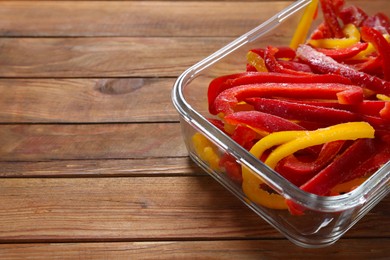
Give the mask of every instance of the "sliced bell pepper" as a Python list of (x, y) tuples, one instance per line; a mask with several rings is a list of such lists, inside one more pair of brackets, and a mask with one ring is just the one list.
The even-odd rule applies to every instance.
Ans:
[[(270, 192), (266, 190), (268, 188), (260, 177), (244, 166), (242, 166), (242, 187), (243, 191), (248, 198), (248, 199), (257, 204), (268, 208), (275, 209), (286, 209), (288, 208), (284, 197), (276, 193)], [(260, 158), (265, 151), (273, 146), (286, 142), (304, 134), (304, 131), (284, 131), (280, 132), (276, 132), (263, 138), (258, 142), (251, 148), (250, 153), (256, 157), (256, 158)]]
[(345, 48), (331, 49), (320, 48), (316, 48), (316, 50), (338, 61), (343, 61), (347, 59), (351, 58), (355, 56), (359, 53), (364, 50), (368, 47), (368, 43), (364, 43), (359, 42), (355, 43), (355, 44)]
[(359, 186), (367, 180), (367, 178), (355, 178), (353, 180), (341, 183), (332, 188), (330, 192), (330, 196), (336, 196), (347, 193), (353, 190), (357, 187)]
[(267, 68), (265, 65), (264, 59), (261, 56), (254, 52), (250, 51), (249, 51), (246, 56), (248, 64), (252, 66), (257, 70), (255, 71), (264, 72), (268, 72)]
[[(309, 39), (312, 40), (317, 40), (321, 39), (330, 38), (332, 37), (332, 34), (329, 28), (325, 22), (322, 22), (321, 24), (317, 26), (310, 36)], [(298, 44), (297, 48), (299, 46)]]
[(268, 188), (264, 183), (262, 179), (247, 168), (243, 167), (242, 170), (242, 189), (245, 194), (249, 200), (259, 205), (272, 209), (283, 210), (288, 208), (284, 197), (278, 194), (271, 191), (265, 190)]
[(314, 99), (330, 99), (337, 100), (341, 103), (352, 104), (361, 102), (363, 99), (363, 92), (361, 88), (356, 86), (350, 85), (327, 83), (320, 84), (316, 83), (298, 84), (263, 83), (263, 84), (242, 85), (225, 90), (217, 96), (214, 102), (214, 106), (217, 113), (222, 113), (226, 115), (234, 112), (234, 108), (238, 102), (243, 101), (247, 98), (254, 97), (273, 97), (271, 96), (284, 97)]
[(390, 101), (390, 96), (387, 96), (382, 94), (378, 94), (377, 97), (379, 100), (388, 101)]
[(229, 85), (231, 87), (242, 85), (245, 85), (257, 83), (267, 83), (271, 82), (278, 83), (330, 83), (328, 82), (344, 84), (348, 85), (353, 83), (347, 78), (339, 75), (333, 74), (313, 74), (302, 76), (293, 75), (280, 73), (274, 73), (270, 72), (268, 73), (250, 73), (242, 74), (237, 77), (226, 80), (226, 85)]
[(310, 67), (306, 64), (295, 61), (289, 60), (278, 60), (278, 63), (283, 67), (286, 69), (292, 70), (295, 71), (300, 71), (308, 73), (311, 75), (314, 75)]
[(379, 54), (382, 58), (382, 66), (384, 77), (385, 80), (389, 81), (390, 79), (390, 45), (380, 32), (373, 28), (364, 26), (362, 27), (361, 28), (361, 36), (364, 41), (372, 43)]
[[(377, 57), (370, 56), (372, 57), (364, 58), (366, 59), (362, 62), (355, 64), (353, 64), (350, 66), (358, 71), (363, 72), (370, 75), (376, 76), (380, 78), (383, 78), (382, 59), (382, 57), (380, 56), (375, 56)], [(355, 60), (350, 60), (353, 61)]]
[(274, 73), (270, 72), (266, 73), (258, 72), (245, 72), (223, 76), (216, 78), (210, 82), (208, 90), (208, 98), (209, 110), (211, 114), (216, 114), (214, 103), (215, 98), (223, 91), (227, 89), (235, 86), (259, 83), (275, 82), (276, 83), (328, 83), (330, 82), (344, 84), (351, 84), (350, 80), (342, 76), (333, 74), (325, 74), (323, 75), (313, 74), (305, 76), (298, 76), (280, 73)]
[(390, 32), (390, 23), (389, 19), (385, 14), (381, 13), (378, 13), (374, 15), (369, 17), (368, 17), (363, 21), (362, 26), (373, 28), (379, 31), (383, 34), (389, 34)]
[(338, 38), (342, 38), (344, 35), (342, 31), (342, 29), (338, 21), (338, 18), (331, 1), (327, 0), (320, 0), (320, 2), (324, 18), (325, 21), (331, 30), (333, 34), (333, 37)]
[(349, 111), (326, 107), (312, 105), (277, 99), (257, 98), (250, 98), (245, 101), (254, 106), (254, 109), (261, 112), (267, 113), (287, 119), (292, 120), (298, 120), (320, 122), (327, 124), (334, 124), (359, 120), (359, 115), (355, 113)]
[(333, 38), (313, 39), (309, 40), (308, 43), (309, 44), (314, 47), (319, 48), (329, 48), (327, 49), (336, 48), (346, 48), (351, 46), (359, 42), (360, 40), (360, 33), (357, 27), (352, 24), (347, 24), (343, 30), (343, 33), (347, 36), (343, 38)]
[(383, 80), (379, 78), (356, 70), (346, 65), (337, 62), (331, 58), (317, 51), (313, 48), (307, 45), (300, 45), (297, 50), (297, 56), (304, 62), (310, 65), (312, 69), (321, 73), (330, 73), (339, 74), (343, 76), (347, 77), (354, 83), (363, 87), (365, 87), (377, 93), (386, 95), (390, 94), (390, 82)]
[(197, 133), (192, 136), (192, 143), (197, 154), (201, 159), (209, 164), (210, 168), (214, 169), (215, 170), (219, 170), (219, 161), (220, 159), (216, 151), (215, 147), (206, 137), (199, 133)]
[[(296, 56), (295, 50), (289, 47), (283, 46), (278, 46), (278, 51), (279, 52), (275, 53), (275, 58), (280, 59), (282, 59), (293, 60)], [(265, 48), (257, 48), (255, 49), (251, 49), (250, 52), (253, 52), (257, 54), (261, 57), (264, 58), (265, 56)]]
[(275, 56), (275, 55), (278, 51), (277, 47), (269, 46), (265, 49), (264, 58), (265, 65), (268, 71), (295, 75), (302, 76), (306, 76), (312, 74), (312, 73), (305, 72), (293, 70), (286, 68), (283, 67), (278, 61)]
[(326, 128), (319, 129), (314, 131), (309, 131), (304, 135), (280, 146), (275, 149), (271, 153), (267, 158), (265, 162), (270, 168), (275, 168), (276, 164), (282, 159), (302, 149), (313, 146), (339, 140), (355, 140), (359, 138), (374, 138), (374, 128), (365, 122), (350, 122), (336, 125)]
[(311, 155), (305, 156), (304, 157), (305, 160), (301, 160), (302, 155), (298, 157), (293, 154), (288, 156), (280, 161), (277, 165), (275, 169), (278, 173), (297, 186), (301, 186), (311, 178), (319, 171), (322, 169), (336, 157), (345, 143), (344, 139), (339, 141), (330, 142), (324, 144), (321, 149), (319, 154), (313, 159)]
[[(307, 192), (321, 196), (331, 195), (331, 190), (337, 185), (344, 182), (358, 165), (367, 160), (375, 151), (372, 139), (358, 139), (339, 156), (334, 159), (332, 163), (318, 173), (312, 178), (304, 184), (300, 186), (300, 189)], [(287, 203), (290, 213), (294, 215), (302, 215), (305, 209), (299, 205), (288, 199)]]
[(368, 17), (367, 13), (364, 11), (359, 7), (355, 5), (350, 5), (352, 6), (345, 7), (341, 10), (338, 16), (343, 22), (345, 24), (353, 24), (358, 27), (362, 26), (361, 25)]
[(340, 183), (344, 182), (357, 166), (365, 161), (372, 155), (375, 153), (373, 142), (371, 139), (358, 139), (327, 167), (320, 172), (314, 177), (300, 187), (304, 191), (323, 196), (329, 193), (333, 187)]
[(295, 123), (280, 117), (272, 115), (267, 113), (263, 113), (258, 111), (240, 111), (242, 112), (237, 112), (226, 115), (224, 119), (228, 124), (237, 125), (241, 124), (246, 126), (252, 129), (258, 133), (262, 136), (269, 135), (267, 134), (280, 131), (297, 130), (306, 130), (300, 126)]
[(242, 175), (240, 163), (239, 165), (236, 160), (232, 155), (226, 154), (221, 157), (219, 165), (221, 169), (223, 169), (226, 174), (231, 180), (240, 185), (241, 185), (243, 180)]
[(357, 178), (366, 177), (370, 176), (372, 174), (385, 164), (390, 160), (390, 143), (385, 140), (380, 140), (382, 141), (377, 141), (375, 144), (375, 153), (368, 159), (364, 162), (358, 165), (351, 173), (345, 181), (350, 181)]
[(313, 20), (318, 8), (318, 0), (313, 0), (306, 8), (302, 17), (295, 32), (291, 41), (290, 46), (293, 49), (295, 49), (306, 40), (307, 35), (311, 26)]

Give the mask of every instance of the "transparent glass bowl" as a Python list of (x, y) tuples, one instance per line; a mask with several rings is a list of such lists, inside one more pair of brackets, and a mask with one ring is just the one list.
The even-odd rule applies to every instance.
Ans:
[[(209, 122), (207, 118), (214, 117), (208, 113), (207, 94), (208, 85), (212, 79), (220, 76), (244, 71), (246, 63), (245, 56), (248, 50), (269, 45), (281, 46), (288, 45), (301, 16), (304, 8), (311, 0), (302, 0), (295, 2), (265, 22), (204, 59), (181, 74), (175, 83), (172, 93), (172, 100), (180, 116), (183, 137), (190, 156), (193, 160), (221, 184), (236, 196), (246, 205), (279, 231), (292, 242), (303, 247), (321, 247), (329, 245), (335, 242), (373, 207), (390, 192), (390, 162), (385, 165), (360, 186), (347, 194), (329, 197), (313, 195), (303, 191), (266, 166), (260, 161)], [(304, 216), (291, 215), (289, 211), (268, 208), (251, 201), (242, 190), (241, 186), (234, 182), (223, 171), (213, 166), (201, 156), (197, 152), (192, 139), (196, 133), (202, 135), (211, 142), (214, 150), (220, 156), (227, 154), (231, 155), (237, 163), (246, 167), (259, 176), (273, 191), (305, 208)], [(360, 7), (371, 4), (367, 1), (355, 1)], [(347, 1), (347, 5), (355, 2)]]

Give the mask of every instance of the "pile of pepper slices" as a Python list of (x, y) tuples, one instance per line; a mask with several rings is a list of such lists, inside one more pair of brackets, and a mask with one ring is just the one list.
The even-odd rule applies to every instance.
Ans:
[[(347, 6), (343, 0), (314, 0), (306, 9), (289, 46), (268, 46), (264, 48), (250, 50), (247, 54), (246, 72), (216, 78), (209, 84), (208, 95), (209, 112), (219, 118), (209, 120), (234, 140), (291, 182), (305, 191), (322, 196), (331, 196), (351, 191), (390, 159), (390, 22), (387, 16), (381, 13), (370, 16), (357, 6), (353, 5)], [(234, 181), (240, 184), (248, 198), (263, 206), (276, 209), (288, 209), (295, 214), (299, 212), (294, 205), (268, 188), (258, 176), (239, 164), (228, 154), (219, 156), (211, 143), (198, 133), (192, 137), (196, 152), (215, 169), (222, 170)], [(312, 21), (316, 18), (319, 7), (325, 20), (307, 37)]]

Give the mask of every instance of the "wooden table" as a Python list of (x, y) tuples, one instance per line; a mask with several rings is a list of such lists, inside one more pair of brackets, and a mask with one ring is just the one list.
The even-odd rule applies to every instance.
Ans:
[[(390, 235), (390, 196), (385, 199), (333, 246), (320, 249), (303, 249), (292, 244), (190, 161), (181, 136), (177, 113), (171, 104), (170, 91), (177, 76), (188, 67), (254, 27), (288, 4), (288, 1), (163, 1), (42, 1), (1, 1), (0, 6), (0, 248), (0, 259), (128, 259), (190, 259), (194, 258), (235, 259), (311, 258), (321, 256), (350, 259), (375, 259), (389, 257)], [(376, 0), (372, 3), (375, 8), (389, 2)]]

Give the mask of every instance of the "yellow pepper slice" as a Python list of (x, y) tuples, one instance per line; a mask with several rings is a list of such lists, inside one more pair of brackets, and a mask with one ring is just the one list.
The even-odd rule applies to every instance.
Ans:
[(242, 187), (243, 191), (250, 200), (255, 203), (272, 209), (287, 209), (287, 205), (284, 197), (276, 193), (270, 193), (262, 188), (261, 190), (261, 185), (264, 183), (261, 178), (256, 175), (248, 169), (243, 167), (242, 175), (243, 179)]
[(376, 96), (378, 100), (386, 101), (390, 101), (390, 96), (389, 96), (382, 94), (377, 94)]
[(274, 168), (279, 161), (287, 156), (292, 154), (299, 150), (309, 147), (334, 141), (341, 140), (355, 140), (359, 138), (374, 138), (375, 131), (373, 127), (366, 122), (349, 122), (328, 127), (306, 132), (307, 134), (281, 145), (271, 152), (265, 162), (270, 168)]
[(253, 65), (251, 66), (255, 67), (258, 72), (268, 72), (268, 70), (266, 67), (264, 59), (261, 56), (254, 52), (250, 51), (249, 51), (246, 56), (248, 64)]
[(318, 0), (313, 0), (306, 8), (296, 30), (290, 43), (290, 47), (295, 50), (299, 45), (300, 44), (304, 43), (307, 37), (307, 35), (311, 26), (313, 19), (314, 16), (318, 7)]
[[(273, 133), (261, 139), (251, 148), (250, 153), (259, 159), (265, 151), (271, 147), (279, 145), (268, 157), (265, 162), (269, 167), (274, 168), (281, 159), (299, 150), (312, 146), (338, 140), (355, 140), (359, 138), (374, 138), (374, 134), (375, 130), (367, 122), (351, 122), (311, 131), (283, 131)], [(247, 197), (253, 202), (268, 208), (277, 209), (287, 209), (287, 205), (284, 197), (276, 193), (270, 193), (260, 187), (264, 183), (261, 178), (246, 167), (242, 165), (242, 175), (243, 179), (242, 188)]]
[[(275, 193), (271, 193), (259, 187), (264, 183), (262, 179), (246, 167), (242, 165), (242, 179), (243, 177), (242, 187), (243, 191), (250, 200), (257, 204), (264, 206), (268, 208), (277, 209), (287, 209), (287, 205), (284, 197)], [(265, 151), (273, 146), (281, 144), (292, 140), (296, 138), (305, 134), (305, 131), (280, 131), (268, 135), (260, 140), (251, 148), (250, 153), (254, 155), (256, 158), (260, 158)]]
[(337, 185), (331, 190), (331, 194), (334, 195), (338, 195), (352, 191), (354, 189), (362, 184), (363, 182), (367, 180), (368, 179), (363, 177), (361, 178), (357, 178), (347, 182), (341, 183)]
[(344, 38), (329, 38), (314, 40), (309, 40), (308, 43), (312, 46), (318, 48), (326, 48), (330, 49), (337, 48), (344, 48), (349, 47), (355, 44), (360, 41), (360, 33), (358, 29), (355, 25), (351, 24), (347, 24), (343, 29), (343, 32), (346, 37)]
[(219, 170), (219, 163), (220, 159), (218, 155), (215, 150), (217, 150), (216, 149), (213, 143), (200, 133), (197, 133), (192, 136), (192, 141), (195, 151), (200, 158), (201, 159), (209, 164), (210, 168), (214, 170)]
[[(368, 44), (367, 48), (359, 53), (350, 59), (353, 60), (363, 60), (367, 58), (369, 56), (373, 54), (376, 50), (372, 43), (368, 43)], [(390, 35), (388, 34), (383, 34), (384, 38), (389, 42), (390, 42)]]

